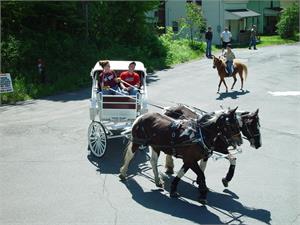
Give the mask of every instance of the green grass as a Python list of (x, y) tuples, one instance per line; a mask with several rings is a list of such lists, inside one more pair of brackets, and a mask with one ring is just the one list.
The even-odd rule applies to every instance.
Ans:
[(260, 36), (260, 41), (257, 45), (261, 47), (266, 46), (276, 45), (287, 44), (295, 43), (299, 41), (299, 35), (297, 35), (297, 37), (293, 39), (283, 39), (278, 35), (274, 35), (270, 36)]

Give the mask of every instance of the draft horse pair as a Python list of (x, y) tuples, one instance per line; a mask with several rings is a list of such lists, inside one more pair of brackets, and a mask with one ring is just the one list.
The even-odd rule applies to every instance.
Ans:
[[(258, 108), (256, 111), (251, 113), (246, 111), (240, 111), (236, 112), (240, 127), (241, 132), (245, 139), (249, 141), (251, 147), (256, 149), (260, 148), (262, 144), (261, 140), (260, 125), (258, 113)], [(189, 118), (197, 119), (202, 115), (199, 109), (193, 109), (185, 105), (177, 105), (177, 106), (166, 108), (164, 114), (175, 119), (191, 119)], [(230, 164), (229, 168), (226, 175), (222, 180), (223, 185), (228, 188), (228, 184), (232, 179), (235, 171), (236, 163), (236, 157), (232, 156), (227, 149), (215, 148), (214, 151), (222, 154), (226, 154)], [(171, 155), (166, 155), (166, 162), (165, 166), (167, 170), (166, 169), (166, 173), (173, 174), (173, 167), (174, 169), (173, 159)], [(202, 169), (203, 173), (206, 167), (208, 158), (201, 159), (200, 165), (201, 171)]]
[(234, 81), (231, 88), (232, 90), (237, 80), (236, 75), (239, 74), (241, 81), (241, 90), (243, 90), (243, 86), (244, 80), (246, 80), (248, 72), (247, 66), (243, 63), (237, 60), (234, 60), (233, 66), (234, 64), (234, 69), (231, 75), (228, 74), (226, 70), (226, 65), (224, 60), (222, 56), (219, 57), (213, 56), (213, 68), (217, 68), (220, 80), (218, 86), (218, 91), (217, 91), (219, 94), (221, 84), (224, 83), (224, 84), (226, 88), (226, 92), (228, 92), (228, 88), (226, 83), (225, 81), (225, 77), (233, 76)]
[(127, 147), (123, 165), (120, 170), (120, 176), (121, 180), (125, 180), (129, 164), (135, 154), (141, 145), (148, 145), (152, 151), (150, 162), (152, 166), (156, 186), (162, 187), (163, 183), (158, 175), (157, 162), (160, 152), (183, 159), (183, 165), (172, 182), (170, 193), (170, 197), (178, 197), (177, 186), (179, 181), (189, 168), (197, 175), (197, 181), (199, 193), (199, 202), (205, 205), (208, 189), (205, 180), (205, 175), (199, 166), (198, 161), (209, 157), (215, 149), (221, 149), (224, 151), (230, 146), (242, 145), (242, 140), (239, 123), (236, 116), (236, 108), (227, 112), (224, 111), (209, 113), (198, 119), (176, 120), (170, 117), (156, 113), (146, 113), (137, 118), (133, 124), (131, 134), (132, 138)]

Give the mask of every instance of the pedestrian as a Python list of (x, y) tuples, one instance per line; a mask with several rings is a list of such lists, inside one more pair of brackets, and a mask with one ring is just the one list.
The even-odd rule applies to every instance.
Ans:
[[(130, 95), (135, 95), (137, 94), (140, 87), (140, 75), (135, 72), (134, 72), (136, 64), (135, 62), (131, 62), (128, 67), (128, 71), (125, 71), (120, 74), (120, 78), (121, 80), (120, 85), (122, 89), (123, 92)], [(122, 82), (123, 81), (125, 82)]]
[(206, 57), (208, 58), (212, 58), (211, 50), (212, 46), (212, 41), (213, 35), (212, 28), (209, 26), (205, 34), (206, 44)]
[(45, 66), (44, 62), (40, 57), (37, 61), (37, 66), (38, 74), (39, 78), (38, 76), (38, 81), (43, 84), (47, 83), (46, 82), (45, 70)]
[(229, 43), (231, 43), (232, 34), (231, 33), (228, 29), (226, 26), (224, 30), (221, 34), (222, 46), (222, 55), (224, 51)]
[(98, 81), (98, 90), (101, 91), (103, 95), (115, 95), (120, 94), (120, 88), (119, 90), (118, 82), (119, 82), (115, 72), (114, 71), (110, 69), (110, 64), (108, 60), (103, 60), (105, 61), (99, 61), (99, 63), (103, 69), (103, 71), (99, 74)]
[(253, 46), (254, 50), (257, 50), (256, 45), (256, 36), (257, 34), (256, 29), (256, 25), (252, 25), (252, 28), (250, 30), (250, 38), (249, 47), (250, 51), (252, 46)]
[(224, 55), (224, 56), (226, 60), (226, 68), (229, 76), (231, 76), (233, 71), (233, 60), (235, 59), (235, 55), (232, 50), (231, 48), (231, 44), (229, 44), (231, 43), (227, 44), (226, 51)]

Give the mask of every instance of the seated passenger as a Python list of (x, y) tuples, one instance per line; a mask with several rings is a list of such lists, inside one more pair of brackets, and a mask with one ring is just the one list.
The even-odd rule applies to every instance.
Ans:
[(138, 92), (141, 85), (140, 78), (139, 74), (135, 73), (134, 71), (136, 64), (135, 62), (131, 62), (129, 65), (129, 70), (121, 73), (120, 76), (121, 81), (120, 84), (123, 92), (130, 95), (136, 95)]
[(120, 90), (118, 84), (119, 81), (118, 80), (116, 75), (114, 71), (110, 70), (110, 65), (108, 60), (104, 60), (106, 61), (99, 61), (99, 63), (103, 69), (103, 71), (99, 74), (98, 81), (98, 90), (102, 92), (105, 95), (115, 95), (120, 94)]

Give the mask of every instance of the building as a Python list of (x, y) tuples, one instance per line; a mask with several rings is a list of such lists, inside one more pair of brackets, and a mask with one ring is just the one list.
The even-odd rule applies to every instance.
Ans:
[(279, 19), (280, 11), (292, 3), (292, 2), (298, 0), (190, 0), (186, 1), (182, 0), (166, 0), (161, 2), (160, 7), (158, 11), (154, 12), (153, 16), (156, 18), (157, 25), (164, 27), (168, 26), (172, 27), (174, 32), (179, 31), (179, 20), (186, 16), (185, 8), (185, 4), (192, 2), (194, 2), (202, 7), (203, 14), (208, 25), (212, 27), (214, 33), (213, 42), (215, 44), (220, 44), (220, 34), (227, 26), (232, 33), (233, 37), (233, 42), (242, 44), (248, 42), (249, 36), (249, 30), (253, 24), (257, 26), (258, 33), (263, 34), (274, 34), (276, 29), (276, 24)]

